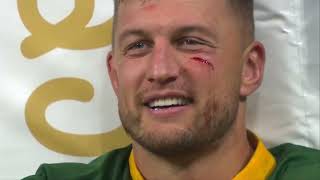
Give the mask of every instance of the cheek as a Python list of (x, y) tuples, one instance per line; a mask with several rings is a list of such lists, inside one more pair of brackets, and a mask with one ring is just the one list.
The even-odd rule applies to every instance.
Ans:
[(184, 68), (187, 75), (193, 84), (192, 86), (203, 96), (209, 97), (214, 96), (218, 94), (222, 95), (226, 93), (226, 89), (230, 86), (230, 83), (234, 84), (234, 80), (230, 79), (232, 75), (229, 72), (231, 67), (222, 59), (217, 56), (196, 55), (192, 55), (185, 58)]
[(197, 96), (199, 95), (202, 96), (202, 95), (207, 96), (211, 93), (213, 88), (211, 88), (215, 81), (215, 73), (216, 75), (215, 67), (214, 63), (208, 58), (204, 56), (198, 56), (192, 55), (194, 56), (187, 57), (184, 62), (183, 67), (184, 71), (184, 75), (181, 76), (185, 78), (185, 81), (191, 85)]
[(210, 79), (214, 77), (215, 71), (215, 61), (214, 57), (206, 55), (206, 54), (198, 53), (200, 54), (193, 54), (182, 57), (183, 61), (183, 65), (184, 69), (189, 76), (196, 82), (198, 81), (200, 82), (205, 81), (205, 82), (210, 80)]
[[(137, 63), (133, 62), (123, 62), (123, 63), (119, 65), (119, 75), (118, 73), (119, 81), (119, 87), (122, 94), (122, 96), (127, 96), (124, 98), (133, 98), (141, 84), (142, 83), (145, 71), (145, 70), (142, 66)], [(133, 96), (131, 97), (126, 97), (128, 96)]]
[(182, 62), (183, 65), (187, 66), (191, 66), (191, 68), (201, 69), (201, 71), (205, 71), (209, 70), (213, 71), (215, 68), (215, 61), (216, 57), (213, 54), (215, 53), (211, 52), (196, 52), (194, 53), (186, 54), (182, 54), (179, 56), (178, 57)]

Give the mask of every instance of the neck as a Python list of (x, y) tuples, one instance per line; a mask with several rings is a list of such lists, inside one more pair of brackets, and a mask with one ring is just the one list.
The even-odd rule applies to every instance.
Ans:
[(253, 153), (253, 151), (249, 143), (244, 123), (244, 105), (240, 106), (237, 118), (235, 121), (233, 126), (227, 134), (226, 134), (218, 145), (216, 144), (212, 147), (208, 146), (198, 151), (194, 151), (183, 155), (172, 157), (163, 157), (153, 153), (145, 149), (137, 143), (133, 143), (133, 151), (136, 164), (139, 170), (145, 178), (147, 180), (155, 180), (159, 179), (174, 180), (194, 180), (199, 179), (208, 180), (213, 178), (221, 180), (230, 180), (243, 169), (248, 162)]

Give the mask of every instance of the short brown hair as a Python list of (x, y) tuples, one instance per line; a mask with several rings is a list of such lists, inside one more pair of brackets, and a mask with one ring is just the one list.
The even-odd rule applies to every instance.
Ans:
[[(254, 38), (255, 27), (254, 22), (254, 12), (253, 14), (254, 8), (254, 4), (253, 0), (226, 0), (235, 14), (235, 16), (239, 17), (240, 23), (244, 32), (245, 35), (251, 42)], [(114, 11), (113, 28), (112, 37), (114, 42), (115, 25), (116, 25), (119, 3), (123, 2), (125, 0), (114, 0)], [(143, 1), (147, 1), (145, 0), (140, 0)]]
[(232, 9), (236, 16), (240, 17), (239, 19), (241, 22), (242, 30), (243, 28), (244, 32), (249, 39), (252, 40), (254, 39), (255, 35), (254, 15), (254, 1), (252, 0), (227, 0), (228, 3)]

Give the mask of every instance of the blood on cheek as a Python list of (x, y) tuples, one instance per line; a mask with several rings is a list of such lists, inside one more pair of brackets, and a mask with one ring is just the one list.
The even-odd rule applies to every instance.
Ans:
[(191, 57), (190, 60), (197, 61), (195, 62), (201, 63), (208, 66), (209, 66), (213, 71), (214, 67), (212, 64), (213, 63), (211, 63), (207, 60), (203, 58), (199, 57)]
[(157, 5), (151, 4), (150, 4), (146, 6), (142, 9), (147, 11), (151, 11), (155, 10), (156, 6)]

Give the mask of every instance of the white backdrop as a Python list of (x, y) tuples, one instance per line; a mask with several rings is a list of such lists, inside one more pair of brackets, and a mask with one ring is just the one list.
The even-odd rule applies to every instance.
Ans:
[[(49, 163), (70, 161), (87, 162), (95, 156), (103, 152), (126, 144), (128, 140), (123, 136), (117, 114), (116, 99), (112, 91), (105, 65), (106, 52), (110, 49), (110, 33), (113, 4), (111, 0), (3, 0), (0, 9), (0, 81), (1, 85), (0, 94), (0, 180), (14, 180), (35, 173), (36, 168), (43, 162)], [(254, 95), (249, 98), (248, 123), (249, 128), (263, 138), (269, 147), (285, 142), (290, 142), (320, 149), (319, 90), (319, 0), (313, 0), (257, 0), (255, 4), (256, 34), (258, 39), (266, 45), (267, 53), (266, 73), (263, 85)]]

